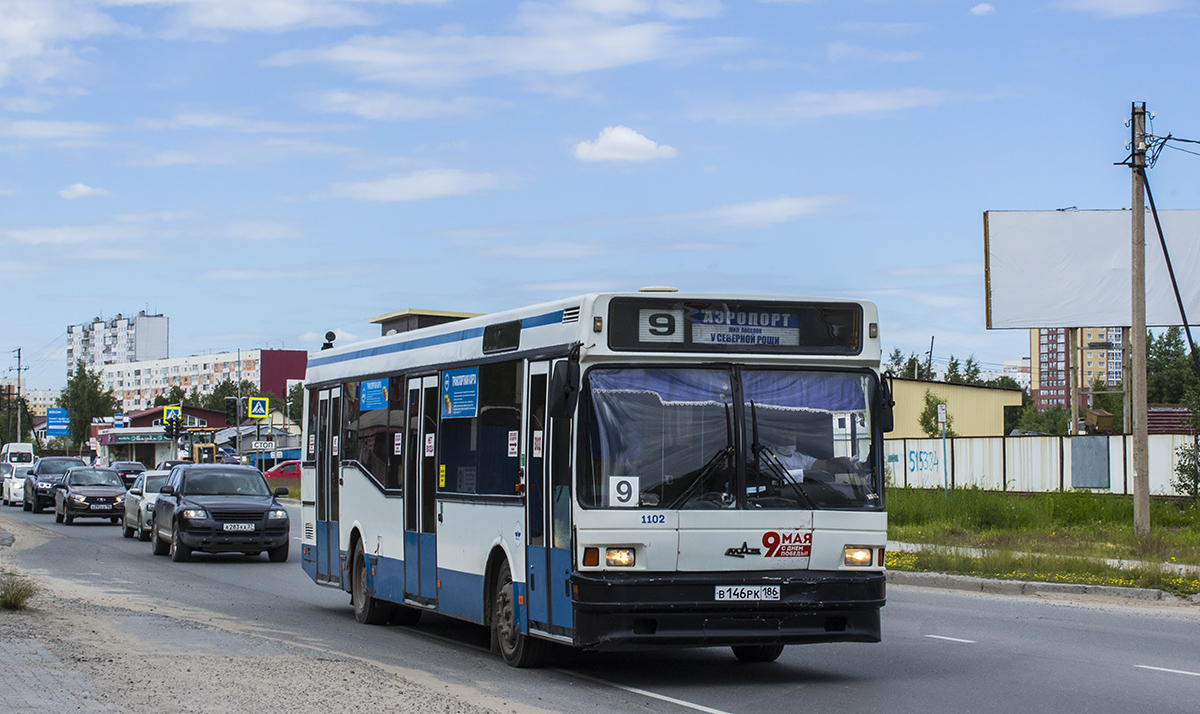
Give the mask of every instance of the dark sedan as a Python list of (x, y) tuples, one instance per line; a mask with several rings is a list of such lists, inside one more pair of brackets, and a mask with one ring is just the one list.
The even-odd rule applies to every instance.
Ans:
[(286, 510), (275, 500), (275, 496), (286, 495), (287, 489), (281, 486), (273, 494), (263, 476), (255, 467), (221, 464), (189, 464), (174, 467), (155, 504), (153, 524), (153, 552), (157, 555), (170, 554), (174, 561), (187, 561), (195, 550), (212, 553), (238, 552), (256, 556), (265, 549), (272, 562), (284, 562), (288, 559), (290, 538), (289, 519)]
[(118, 461), (111, 464), (111, 468), (118, 472), (122, 478), (125, 484), (127, 489), (132, 486), (138, 475), (146, 470), (145, 465), (140, 462), (134, 461)]
[(75, 457), (42, 457), (36, 461), (25, 477), (23, 500), (23, 510), (41, 513), (44, 508), (53, 507), (55, 503), (55, 484), (61, 482), (67, 470), (74, 467), (87, 466), (82, 459)]
[(95, 467), (76, 467), (68, 470), (62, 482), (55, 484), (55, 521), (61, 523), (72, 524), (76, 518), (87, 517), (108, 518), (114, 524), (120, 521), (126, 488), (120, 474), (111, 468)]

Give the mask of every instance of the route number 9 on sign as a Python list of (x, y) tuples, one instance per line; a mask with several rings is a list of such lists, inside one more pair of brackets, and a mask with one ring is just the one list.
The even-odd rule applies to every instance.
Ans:
[(631, 476), (609, 477), (608, 507), (638, 507), (640, 498), (640, 478)]

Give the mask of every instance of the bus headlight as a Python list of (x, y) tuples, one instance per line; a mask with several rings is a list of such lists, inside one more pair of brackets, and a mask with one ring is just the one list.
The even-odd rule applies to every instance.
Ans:
[(867, 547), (846, 545), (843, 550), (844, 558), (844, 565), (851, 567), (862, 567), (872, 565), (873, 557), (873, 552), (872, 548)]
[(607, 548), (606, 553), (606, 564), (611, 567), (633, 567), (636, 561), (634, 548)]

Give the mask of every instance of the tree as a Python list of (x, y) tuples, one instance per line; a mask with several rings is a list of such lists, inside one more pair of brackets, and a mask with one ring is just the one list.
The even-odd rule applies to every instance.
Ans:
[(288, 405), (288, 418), (294, 422), (300, 424), (302, 423), (303, 409), (304, 388), (302, 382), (296, 382), (288, 391), (289, 404)]
[(72, 447), (79, 448), (90, 439), (90, 425), (95, 417), (110, 417), (117, 413), (119, 405), (115, 395), (102, 389), (100, 371), (89, 371), (81, 358), (76, 365), (59, 397), (58, 406), (69, 410), (69, 435)]
[[(1200, 441), (1194, 436), (1192, 442), (1176, 448), (1176, 463), (1174, 467), (1175, 474), (1171, 482), (1172, 487), (1179, 493), (1190, 496), (1194, 499), (1200, 499)], [(1191, 412), (1190, 420), (1193, 428), (1200, 429), (1200, 389), (1189, 388), (1183, 397), (1182, 402)]]
[[(28, 442), (26, 435), (33, 435), (33, 416), (24, 397), (9, 396), (6, 390), (0, 411), (0, 443), (14, 442)], [(18, 421), (21, 433), (17, 433)], [(18, 419), (18, 410), (20, 414)]]
[(160, 407), (172, 405), (180, 405), (186, 401), (186, 394), (182, 387), (178, 385), (174, 385), (166, 392), (161, 394), (155, 398), (151, 405), (153, 407)]
[[(925, 405), (918, 419), (918, 423), (924, 433), (931, 438), (941, 437), (942, 432), (942, 425), (937, 422), (938, 410), (938, 405), (945, 402), (940, 396), (927, 389), (924, 396)], [(952, 428), (953, 418), (947, 413), (945, 428), (945, 436), (950, 437), (958, 436)]]
[(963, 383), (964, 381), (960, 368), (960, 364), (958, 360), (955, 356), (951, 355), (948, 364), (943, 381), (947, 383)]
[[(200, 406), (206, 409), (223, 412), (225, 408), (225, 397), (239, 397), (239, 389), (237, 384), (231, 380), (226, 379), (215, 386), (211, 393), (204, 396)], [(248, 397), (258, 397), (263, 396), (258, 387), (252, 382), (248, 380), (241, 380), (240, 396), (244, 399)], [(243, 416), (245, 412), (245, 406), (243, 406)]]
[(1172, 326), (1156, 338), (1151, 331), (1147, 333), (1147, 399), (1150, 404), (1180, 404), (1187, 389), (1200, 389), (1200, 383), (1184, 344), (1181, 328)]
[(1059, 407), (1038, 411), (1035, 404), (1031, 402), (1025, 406), (1017, 425), (1017, 429), (1024, 433), (1058, 435), (1066, 433), (1070, 418), (1069, 412), (1066, 408)]
[(973, 354), (967, 358), (963, 368), (963, 381), (968, 384), (982, 384), (983, 382), (980, 377), (980, 365)]

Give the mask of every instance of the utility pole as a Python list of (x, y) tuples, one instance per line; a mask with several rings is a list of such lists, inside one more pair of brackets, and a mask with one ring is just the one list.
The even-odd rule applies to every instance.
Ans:
[(1145, 275), (1145, 239), (1144, 182), (1143, 172), (1146, 165), (1146, 145), (1145, 132), (1146, 110), (1144, 102), (1132, 104), (1132, 155), (1131, 159), (1132, 177), (1131, 219), (1132, 223), (1131, 368), (1129, 376), (1131, 392), (1131, 412), (1133, 443), (1133, 489), (1135, 534), (1140, 537), (1149, 536), (1150, 530), (1148, 452)]
[(934, 341), (935, 336), (931, 336), (931, 345), (927, 356), (926, 375), (927, 381), (933, 381), (932, 360)]
[(22, 372), (21, 359), (22, 347), (15, 350), (17, 357), (17, 393), (15, 409), (17, 417), (16, 430), (16, 436), (15, 441), (20, 442), (22, 435), (21, 412), (21, 384)]

